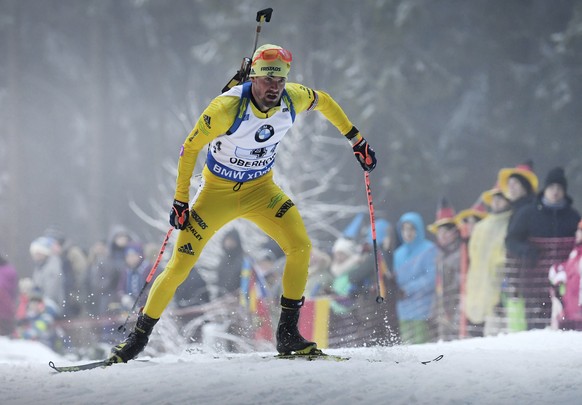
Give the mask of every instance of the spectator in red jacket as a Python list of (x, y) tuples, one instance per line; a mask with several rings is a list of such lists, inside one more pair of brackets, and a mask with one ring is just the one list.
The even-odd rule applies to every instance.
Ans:
[(553, 301), (553, 304), (557, 304), (556, 315), (555, 323), (552, 325), (562, 329), (567, 329), (582, 330), (582, 261), (582, 221), (580, 221), (576, 233), (575, 241), (576, 245), (569, 255), (568, 259), (564, 262), (557, 265), (551, 266), (549, 273), (549, 279), (551, 283), (555, 288), (555, 294), (559, 301)]
[(0, 336), (9, 336), (13, 331), (15, 323), (15, 318), (18, 295), (18, 276), (14, 267), (6, 260), (5, 256), (0, 254)]

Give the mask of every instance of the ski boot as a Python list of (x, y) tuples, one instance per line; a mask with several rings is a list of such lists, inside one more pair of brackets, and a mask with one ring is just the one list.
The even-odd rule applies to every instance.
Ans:
[(278, 325), (276, 336), (277, 342), (277, 350), (281, 355), (300, 354), (310, 354), (318, 351), (316, 342), (311, 342), (302, 337), (298, 329), (299, 311), (304, 303), (304, 297), (300, 300), (296, 300), (288, 299), (282, 296), (281, 301), (282, 310), (280, 319)]
[(110, 359), (112, 363), (126, 363), (130, 360), (134, 359), (139, 353), (143, 351), (148, 341), (148, 339), (155, 325), (160, 320), (151, 318), (142, 312), (138, 317), (137, 322), (133, 330), (125, 340), (121, 343), (112, 348)]

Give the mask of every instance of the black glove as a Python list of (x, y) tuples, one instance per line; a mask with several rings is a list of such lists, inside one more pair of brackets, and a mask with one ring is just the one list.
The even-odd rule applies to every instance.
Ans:
[(364, 170), (370, 172), (375, 168), (376, 164), (375, 152), (369, 145), (363, 137), (360, 141), (353, 146), (353, 152), (363, 169)]
[(187, 202), (181, 202), (177, 200), (174, 200), (172, 208), (170, 212), (170, 216), (169, 223), (176, 229), (182, 230), (186, 228), (188, 222), (189, 216), (189, 206)]

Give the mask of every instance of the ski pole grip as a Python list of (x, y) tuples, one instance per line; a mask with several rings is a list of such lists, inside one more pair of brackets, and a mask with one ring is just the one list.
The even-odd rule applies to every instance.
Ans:
[(259, 22), (263, 21), (270, 22), (271, 17), (273, 10), (272, 8), (267, 8), (257, 12), (256, 21)]

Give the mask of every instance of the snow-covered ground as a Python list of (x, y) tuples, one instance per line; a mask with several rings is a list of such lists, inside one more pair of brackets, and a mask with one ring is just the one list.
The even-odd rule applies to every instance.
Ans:
[[(351, 356), (350, 361), (342, 362), (263, 359), (261, 354), (225, 355), (186, 350), (180, 355), (159, 357), (146, 362), (136, 361), (107, 368), (73, 373), (55, 373), (47, 364), (50, 359), (59, 365), (72, 364), (39, 344), (0, 338), (0, 404), (9, 404), (248, 404), (431, 404), (582, 404), (582, 332), (568, 332), (540, 330), (493, 337), (411, 346), (333, 350), (329, 352)], [(445, 355), (442, 360), (424, 365), (419, 362), (441, 354)]]

